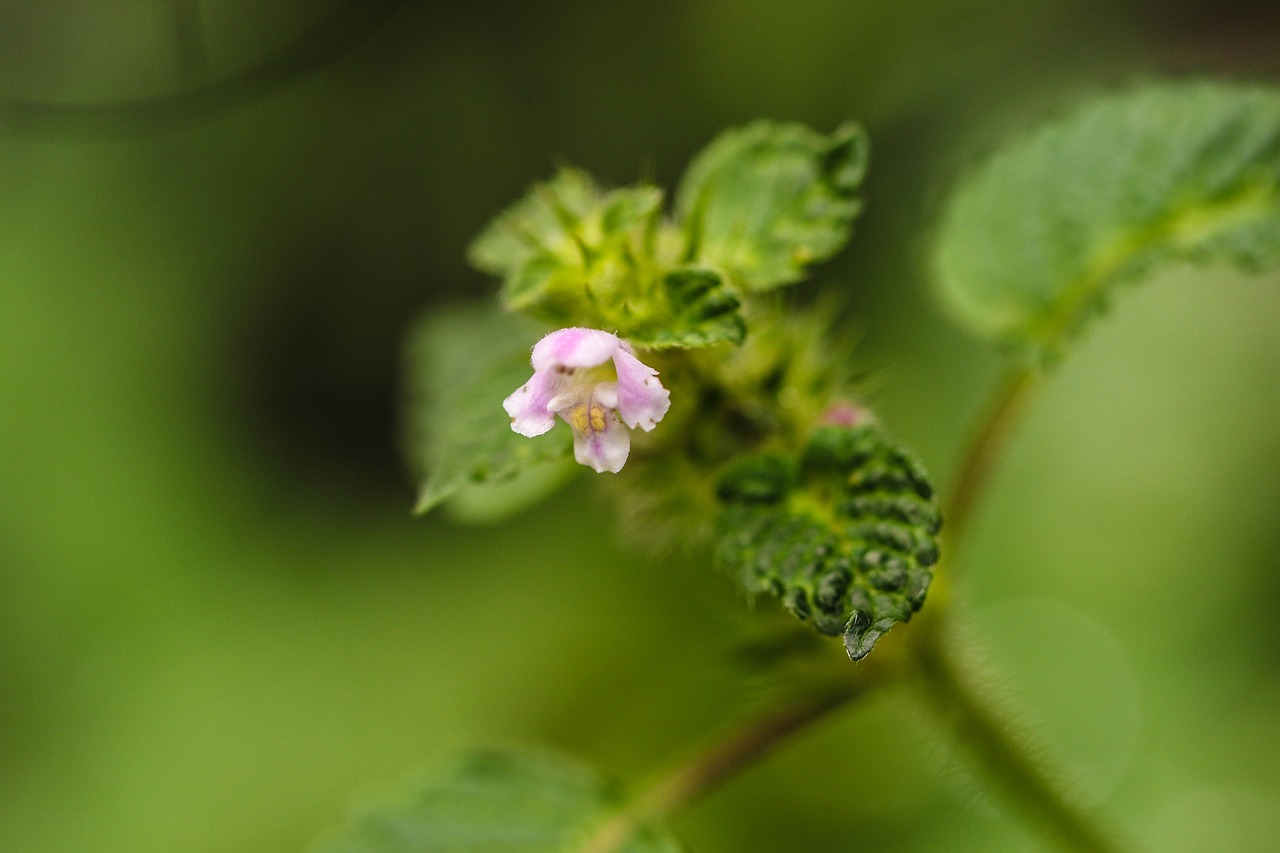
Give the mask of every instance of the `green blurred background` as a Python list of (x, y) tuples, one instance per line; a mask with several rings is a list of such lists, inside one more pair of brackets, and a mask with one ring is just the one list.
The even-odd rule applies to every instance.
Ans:
[[(617, 185), (645, 176), (667, 186), (718, 129), (764, 115), (829, 128), (850, 116), (866, 123), (874, 141), (867, 210), (851, 248), (821, 274), (842, 287), (881, 418), (945, 481), (998, 363), (933, 307), (922, 258), (939, 198), (956, 174), (1011, 131), (1085, 94), (1165, 72), (1280, 76), (1280, 17), (1275, 3), (867, 0), (498, 3), (4, 0), (0, 4), (0, 851), (270, 851), (299, 849), (356, 801), (439, 756), (475, 743), (545, 744), (633, 780), (749, 705), (755, 688), (730, 659), (746, 619), (741, 601), (698, 553), (658, 561), (620, 540), (587, 481), (496, 529), (410, 517), (414, 493), (396, 442), (403, 339), (417, 312), (493, 294), (494, 284), (465, 267), (465, 245), (492, 214), (564, 161)], [(1275, 555), (1280, 544), (1280, 278), (1173, 271), (1122, 301), (1059, 372), (1012, 445), (966, 551), (968, 624), (989, 646), (995, 690), (1010, 699), (1074, 793), (1146, 850), (1274, 850), (1280, 835), (1280, 581)], [(695, 851), (1023, 850), (1034, 840), (973, 782), (954, 748), (908, 695), (892, 694), (847, 711), (680, 815), (674, 826)]]

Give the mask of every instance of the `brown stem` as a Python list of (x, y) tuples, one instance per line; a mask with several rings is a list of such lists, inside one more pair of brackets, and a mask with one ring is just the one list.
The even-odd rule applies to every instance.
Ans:
[(1038, 825), (1068, 849), (1082, 853), (1118, 853), (1122, 848), (1105, 833), (1089, 815), (1069, 801), (1043, 765), (1035, 759), (1004, 713), (981, 694), (974, 677), (957, 658), (953, 637), (944, 634), (945, 620), (936, 620), (912, 636), (915, 661), (924, 692), (939, 715), (952, 727), (956, 741), (969, 750), (996, 786), (1002, 790), (1007, 801), (1028, 820)]
[(578, 853), (610, 853), (619, 849), (641, 827), (686, 805), (753, 762), (763, 757), (791, 736), (824, 718), (863, 692), (862, 685), (852, 684), (807, 697), (793, 704), (770, 711), (754, 719), (677, 768), (641, 794), (619, 813), (598, 827), (578, 849)]
[(954, 484), (944, 503), (944, 536), (950, 552), (962, 540), (978, 497), (986, 484), (995, 461), (1022, 409), (1030, 392), (1037, 384), (1041, 374), (1030, 366), (1010, 368), (990, 403), (985, 416), (972, 437), (954, 479)]

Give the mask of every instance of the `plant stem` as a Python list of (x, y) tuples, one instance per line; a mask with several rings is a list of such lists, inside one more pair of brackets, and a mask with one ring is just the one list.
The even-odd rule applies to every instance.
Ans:
[[(933, 606), (923, 613), (912, 631), (906, 658), (896, 661), (913, 669), (922, 679), (926, 694), (942, 715), (951, 721), (958, 739), (970, 747), (1013, 805), (1071, 848), (1084, 853), (1115, 853), (1119, 850), (1086, 815), (1067, 802), (1047, 774), (1015, 736), (1011, 724), (981, 699), (970, 675), (954, 660), (950, 644), (944, 641), (949, 597), (937, 576), (929, 596)], [(578, 849), (578, 853), (611, 853), (620, 849), (643, 826), (685, 806), (799, 732), (821, 720), (857, 696), (886, 679), (878, 677), (813, 690), (809, 696), (755, 718), (666, 775), (594, 831)], [(1031, 366), (1019, 366), (1008, 370), (970, 442), (944, 505), (944, 554), (953, 554), (966, 533), (971, 514), (1012, 428), (1041, 374)], [(955, 559), (949, 559), (934, 569), (936, 574)]]
[(1008, 719), (980, 696), (973, 675), (958, 662), (952, 650), (953, 642), (943, 635), (946, 619), (931, 621), (912, 637), (916, 663), (926, 693), (939, 713), (951, 723), (957, 741), (968, 747), (1010, 803), (1026, 817), (1049, 831), (1069, 849), (1086, 853), (1116, 853), (1121, 849), (1083, 812), (1067, 801), (1044, 767), (1034, 759)]
[(170, 0), (169, 6), (180, 60), (185, 74), (192, 82), (203, 83), (209, 75), (209, 59), (200, 5), (198, 0)]
[(954, 479), (954, 484), (944, 503), (944, 552), (953, 551), (963, 537), (977, 499), (988, 479), (994, 463), (1029, 395), (1040, 379), (1040, 371), (1026, 365), (1009, 368), (989, 405), (984, 418), (972, 437)]
[(1051, 832), (1070, 849), (1092, 853), (1113, 853), (1120, 849), (1085, 814), (1066, 801), (1051, 777), (1020, 742), (1010, 721), (980, 697), (972, 675), (956, 660), (953, 640), (948, 636), (951, 571), (945, 569), (955, 563), (955, 555), (967, 532), (972, 513), (1012, 429), (1042, 374), (1030, 365), (1010, 367), (996, 391), (983, 419), (973, 434), (944, 505), (943, 562), (935, 568), (935, 579), (929, 594), (932, 606), (922, 613), (911, 633), (912, 658), (926, 693), (940, 714), (951, 722), (957, 741), (968, 747), (1017, 811)]
[(753, 719), (675, 769), (637, 797), (624, 809), (593, 832), (578, 849), (579, 853), (611, 853), (621, 848), (639, 828), (688, 804), (753, 762), (763, 757), (792, 735), (809, 727), (863, 693), (865, 686), (850, 679), (850, 683), (809, 695), (793, 703), (767, 712)]

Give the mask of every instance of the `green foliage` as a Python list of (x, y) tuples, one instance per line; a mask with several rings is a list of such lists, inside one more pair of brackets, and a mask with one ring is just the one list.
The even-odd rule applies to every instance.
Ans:
[(1143, 278), (1151, 268), (1168, 261), (1222, 262), (1253, 270), (1275, 262), (1280, 253), (1280, 92), (1270, 87), (1201, 82), (1154, 85), (1098, 101), (1008, 146), (956, 190), (947, 206), (936, 245), (935, 265), (942, 291), (961, 318), (989, 337), (1024, 345), (1052, 358), (1102, 308), (1117, 285)]
[(571, 447), (566, 435), (557, 432), (531, 439), (513, 432), (500, 402), (530, 378), (529, 349), (541, 332), (534, 323), (493, 310), (457, 310), (438, 313), (421, 326), (410, 342), (408, 370), (410, 381), (408, 453), (424, 479), (416, 509), (422, 513), (453, 497), (461, 501), (466, 515), (479, 519), (501, 515), (537, 500), (577, 468), (568, 461)]
[(746, 327), (737, 311), (741, 301), (716, 270), (676, 263), (676, 232), (661, 220), (662, 192), (647, 186), (603, 192), (584, 172), (565, 168), (498, 217), (471, 246), (471, 260), (477, 267), (504, 277), (502, 295), (506, 306), (561, 326), (577, 325), (612, 330), (640, 346), (653, 348), (698, 347), (723, 341), (742, 342)]
[[(314, 853), (572, 853), (585, 841), (589, 833), (618, 810), (615, 793), (594, 772), (558, 759), (525, 753), (489, 751), (470, 754), (441, 769), (403, 786), (389, 801), (368, 808), (314, 847)], [(676, 853), (682, 848), (666, 834), (645, 826), (618, 849), (620, 853)]]
[(655, 298), (662, 306), (658, 313), (665, 321), (634, 330), (628, 337), (634, 344), (649, 348), (693, 348), (725, 341), (740, 344), (746, 337), (746, 324), (738, 312), (742, 300), (728, 287), (720, 273), (713, 269), (696, 267), (679, 267), (664, 275)]
[(504, 277), (502, 296), (506, 306), (558, 325), (593, 325), (600, 328), (625, 328), (633, 323), (638, 301), (647, 295), (657, 279), (655, 251), (662, 195), (655, 187), (638, 187), (604, 192), (586, 173), (573, 169), (562, 169), (551, 181), (535, 186), (527, 195), (493, 221), (470, 247), (470, 259), (477, 268)]
[(857, 195), (866, 170), (868, 143), (862, 128), (848, 123), (827, 137), (799, 124), (778, 124), (761, 121), (721, 134), (692, 162), (679, 188), (676, 209), (687, 240), (685, 252), (687, 259), (726, 270), (737, 284), (750, 292), (762, 292), (803, 279), (809, 266), (831, 256), (848, 241), (852, 222), (862, 207)]
[(853, 660), (862, 659), (894, 624), (909, 620), (923, 603), (937, 558), (941, 519), (927, 475), (912, 457), (888, 439), (876, 425), (824, 426), (815, 431), (798, 457), (777, 453), (754, 456), (729, 470), (719, 484), (719, 496), (724, 508), (719, 521), (716, 561), (751, 593), (767, 592), (778, 597), (789, 610), (825, 635), (843, 634), (846, 649)]
[(662, 191), (644, 186), (605, 191), (580, 170), (563, 169), (496, 218), (470, 247), (472, 264), (503, 279), (501, 296), (506, 307), (559, 326), (577, 325), (610, 330), (644, 348), (695, 348), (722, 342), (742, 343), (747, 327), (739, 311), (742, 293), (761, 292), (802, 279), (812, 264), (828, 258), (844, 244), (861, 203), (855, 197), (865, 171), (867, 144), (862, 130), (849, 124), (827, 137), (800, 125), (759, 122), (721, 135), (693, 162), (681, 186), (677, 224), (662, 217)]

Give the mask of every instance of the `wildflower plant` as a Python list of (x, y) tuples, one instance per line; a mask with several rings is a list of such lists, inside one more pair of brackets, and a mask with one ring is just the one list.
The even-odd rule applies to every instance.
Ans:
[(846, 245), (861, 209), (869, 141), (856, 123), (823, 133), (792, 123), (757, 122), (722, 134), (692, 161), (670, 204), (656, 186), (605, 189), (580, 170), (562, 169), (494, 219), (470, 248), (473, 264), (501, 279), (499, 306), (437, 314), (414, 340), (413, 454), (423, 473), (419, 512), (445, 504), (473, 518), (496, 519), (546, 497), (575, 474), (601, 477), (643, 539), (692, 543), (751, 599), (775, 600), (792, 616), (791, 631), (812, 639), (769, 656), (781, 701), (634, 798), (619, 797), (601, 776), (568, 760), (507, 750), (477, 753), (415, 781), (399, 800), (368, 809), (320, 844), (322, 851), (557, 851), (650, 853), (683, 849), (661, 825), (664, 817), (786, 738), (873, 689), (910, 676), (1018, 813), (1073, 850), (1120, 850), (1109, 829), (1071, 803), (974, 681), (952, 623), (959, 617), (950, 590), (958, 546), (991, 467), (1022, 405), (1119, 289), (1171, 260), (1264, 269), (1280, 260), (1280, 92), (1258, 85), (1184, 82), (1148, 85), (1096, 100), (1006, 146), (959, 184), (944, 206), (931, 254), (940, 299), (956, 318), (999, 346), (1009, 367), (943, 501), (921, 462), (878, 422), (855, 382), (849, 338), (820, 299), (801, 307), (782, 294)]

